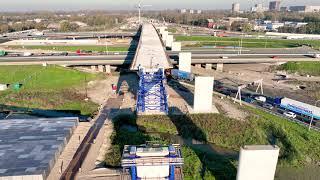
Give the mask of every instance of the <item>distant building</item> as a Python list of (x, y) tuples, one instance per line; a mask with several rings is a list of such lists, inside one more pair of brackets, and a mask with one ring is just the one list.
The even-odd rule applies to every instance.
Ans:
[(186, 13), (188, 11), (185, 9), (181, 9), (180, 12), (182, 14)]
[(254, 31), (266, 31), (267, 30), (267, 26), (265, 25), (256, 25), (253, 27)]
[(202, 12), (202, 10), (197, 10), (197, 14), (201, 14)]
[(290, 6), (289, 9), (289, 11), (296, 12), (305, 12), (306, 6)]
[(249, 21), (248, 18), (236, 17), (229, 17), (224, 19), (227, 23), (227, 25), (231, 26), (233, 22), (240, 22), (244, 23)]
[(268, 10), (269, 9), (265, 7), (264, 8), (262, 4), (256, 4), (255, 6), (251, 8), (251, 12), (255, 12), (260, 13), (264, 12)]
[(213, 19), (207, 19), (207, 27), (210, 28), (214, 28), (215, 25)]
[(281, 1), (279, 0), (275, 0), (277, 1), (271, 1), (269, 4), (269, 10), (272, 11), (280, 11), (280, 5)]
[(235, 13), (239, 13), (240, 11), (240, 3), (233, 3), (232, 6), (232, 12)]
[(189, 12), (190, 14), (194, 14), (194, 10), (192, 9), (190, 9)]
[(274, 22), (272, 23), (268, 23), (266, 28), (268, 29), (266, 30), (274, 31), (278, 31), (279, 28), (284, 26), (284, 23)]
[(288, 7), (280, 7), (280, 11), (283, 12), (284, 12), (288, 11)]
[(289, 9), (289, 11), (295, 12), (308, 13), (316, 12), (320, 12), (320, 6), (290, 6)]
[(77, 24), (79, 27), (85, 27), (89, 26), (85, 23), (79, 21), (75, 21), (71, 23)]

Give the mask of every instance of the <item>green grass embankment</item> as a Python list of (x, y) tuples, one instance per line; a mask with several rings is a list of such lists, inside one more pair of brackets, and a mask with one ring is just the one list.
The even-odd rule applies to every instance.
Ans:
[(307, 74), (311, 75), (318, 76), (320, 75), (320, 62), (288, 62), (282, 65), (277, 69), (282, 70), (283, 70), (287, 71), (291, 73), (293, 73), (297, 72), (301, 74)]
[(1, 66), (0, 71), (1, 83), (6, 84), (10, 84), (21, 83), (22, 85), (20, 90), (9, 89), (0, 93), (0, 103), (4, 105), (28, 108), (33, 108), (53, 110), (62, 110), (79, 112), (82, 115), (90, 115), (97, 110), (98, 105), (89, 101), (84, 101), (85, 97), (83, 93), (85, 90), (85, 82), (88, 81), (100, 78), (100, 75), (89, 74), (57, 66), (50, 66), (46, 67), (38, 66)]
[(80, 49), (80, 50), (93, 51), (102, 52), (106, 52), (107, 50), (111, 52), (111, 51), (118, 52), (126, 51), (130, 51), (134, 50), (134, 48), (130, 48), (127, 46), (122, 47), (108, 46), (106, 50), (106, 46), (9, 46), (10, 48), (15, 49), (24, 49), (43, 50), (48, 50), (59, 51), (63, 51), (74, 52)]
[[(261, 39), (247, 38), (243, 38), (242, 42), (242, 46), (246, 48), (290, 48), (299, 47), (305, 45), (318, 49), (320, 48), (320, 41), (316, 40), (297, 40), (275, 39)], [(223, 37), (203, 36), (177, 36), (175, 37), (176, 41), (197, 41), (199, 42), (193, 45), (189, 45), (190, 47), (195, 46), (193, 47), (212, 46), (239, 46), (239, 43), (241, 39), (240, 37)]]

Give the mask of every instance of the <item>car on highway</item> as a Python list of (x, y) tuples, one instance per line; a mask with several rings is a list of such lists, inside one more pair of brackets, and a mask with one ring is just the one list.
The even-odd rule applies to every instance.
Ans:
[(267, 109), (272, 110), (274, 108), (273, 105), (267, 103), (265, 104), (264, 104), (261, 106)]
[(284, 112), (283, 114), (288, 117), (291, 118), (296, 118), (296, 114), (292, 112), (288, 111), (290, 112)]
[(280, 57), (278, 56), (271, 56), (272, 59), (278, 59)]
[(256, 96), (254, 99), (260, 102), (264, 102), (262, 103), (266, 102), (267, 98), (266, 100), (266, 97), (262, 96)]
[(219, 57), (222, 59), (228, 59), (230, 57), (224, 56)]

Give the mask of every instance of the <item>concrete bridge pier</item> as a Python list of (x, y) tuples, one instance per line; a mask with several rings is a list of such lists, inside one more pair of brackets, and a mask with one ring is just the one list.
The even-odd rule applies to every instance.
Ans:
[(206, 64), (205, 67), (205, 69), (210, 70), (212, 69), (212, 64)]
[(92, 65), (91, 68), (92, 71), (96, 71), (97, 69), (98, 68), (94, 65)]
[(111, 72), (111, 66), (109, 65), (105, 65), (105, 72), (108, 74), (112, 73)]
[(216, 70), (220, 72), (223, 72), (223, 63), (217, 63)]
[(202, 64), (195, 64), (195, 67), (198, 68), (202, 68)]
[(101, 72), (105, 72), (105, 66), (103, 65), (98, 65), (98, 71)]

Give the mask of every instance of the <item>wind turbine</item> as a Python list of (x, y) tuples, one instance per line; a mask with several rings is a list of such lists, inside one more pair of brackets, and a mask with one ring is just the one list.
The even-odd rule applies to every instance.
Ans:
[(139, 1), (138, 7), (139, 19), (139, 24), (141, 24), (141, 9), (144, 7), (149, 7), (153, 5), (142, 5), (142, 1), (143, 0)]

